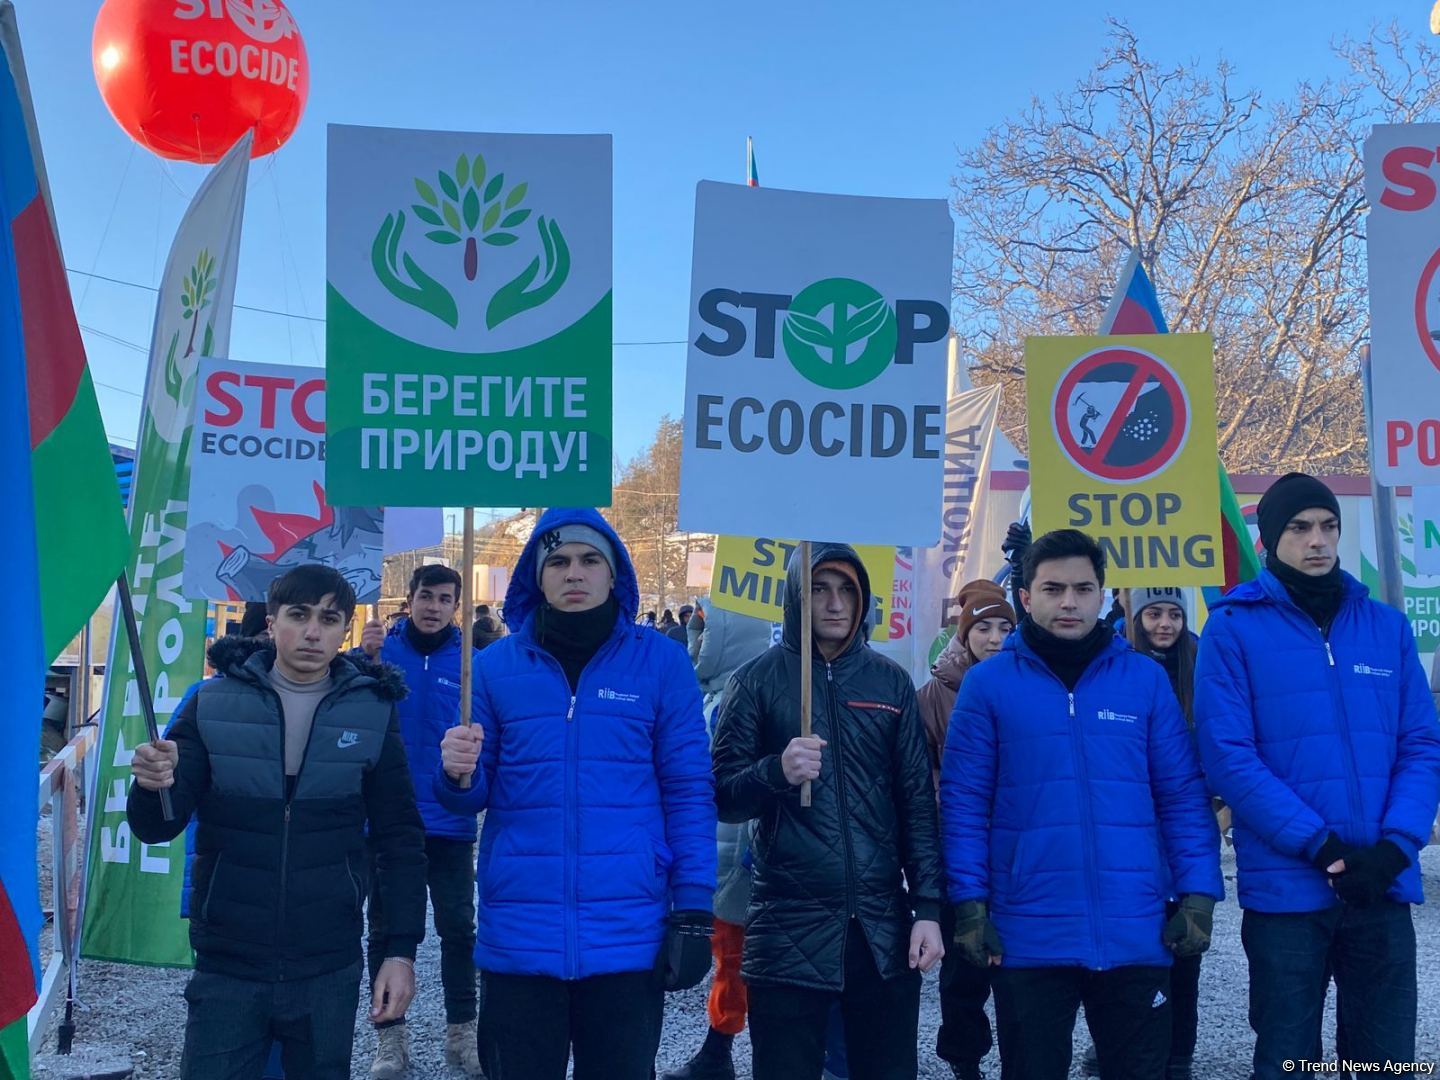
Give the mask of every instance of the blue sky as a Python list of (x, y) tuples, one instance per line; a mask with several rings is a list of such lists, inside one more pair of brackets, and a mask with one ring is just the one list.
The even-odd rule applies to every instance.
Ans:
[[(615, 162), (615, 336), (618, 342), (674, 342), (686, 333), (694, 185), (698, 179), (742, 180), (744, 136), (754, 135), (761, 183), (789, 188), (873, 195), (946, 197), (956, 154), (1032, 98), (1062, 92), (1084, 73), (1104, 45), (1107, 14), (1127, 20), (1149, 54), (1164, 62), (1230, 60), (1237, 84), (1284, 96), (1299, 81), (1338, 73), (1328, 47), (1334, 38), (1392, 20), (1425, 35), (1431, 0), (1209, 0), (1205, 4), (1075, 0), (1007, 3), (732, 0), (728, 3), (429, 0), (292, 0), (312, 61), (311, 101), (298, 133), (278, 154), (253, 162), (236, 303), (319, 318), (324, 313), (324, 125), (339, 122), (455, 130), (613, 133)], [(132, 143), (107, 114), (92, 77), (89, 40), (99, 0), (17, 0), (20, 24), (67, 266), (148, 286), (157, 283), (177, 221), (203, 175), (199, 167), (160, 162)], [(77, 274), (70, 278), (107, 426), (117, 441), (134, 442), (154, 294)], [(661, 413), (679, 414), (683, 398), (684, 346), (616, 346), (616, 451), (626, 459), (646, 444)], [(321, 322), (237, 310), (230, 351), (239, 360), (323, 363), (324, 327)]]

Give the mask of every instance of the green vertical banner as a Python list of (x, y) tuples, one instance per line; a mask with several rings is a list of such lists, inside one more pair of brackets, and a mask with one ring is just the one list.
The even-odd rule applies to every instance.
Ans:
[(612, 411), (612, 178), (610, 137), (446, 133), (331, 125), (329, 130), (327, 212), (327, 495), (331, 505), (439, 506), (608, 505), (611, 497)]
[[(193, 409), (200, 358), (228, 352), (251, 138), (248, 133), (215, 165), (195, 195), (172, 244), (159, 294), (143, 401), (130, 511), (133, 562), (127, 567), (156, 717), (163, 729), (187, 688), (203, 677), (207, 603), (185, 599), (181, 591), (187, 526)], [(146, 845), (132, 837), (124, 815), (134, 748), (148, 737), (124, 625), (117, 611), (109, 654), (96, 784), (91, 803), (91, 834), (81, 955), (93, 959), (181, 967), (193, 963), (186, 927), (178, 912), (184, 865), (183, 841)]]

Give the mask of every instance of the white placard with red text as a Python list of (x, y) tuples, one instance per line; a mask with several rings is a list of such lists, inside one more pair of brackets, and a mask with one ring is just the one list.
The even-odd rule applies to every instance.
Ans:
[(382, 510), (374, 507), (330, 507), (325, 500), (325, 381), (323, 368), (202, 359), (196, 393), (188, 528), (185, 538), (183, 594), (194, 599), (263, 600), (271, 581), (295, 565), (318, 562), (336, 567), (352, 585), (360, 603), (379, 599), (384, 525)]
[(1364, 146), (1365, 189), (1369, 212), (1366, 226), (1370, 293), (1372, 408), (1370, 439), (1374, 471), (1381, 482), (1388, 485), (1440, 485), (1440, 159), (1440, 124), (1377, 125)]

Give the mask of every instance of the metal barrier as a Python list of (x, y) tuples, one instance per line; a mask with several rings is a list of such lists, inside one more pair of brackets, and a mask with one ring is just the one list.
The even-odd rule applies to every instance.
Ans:
[(76, 933), (85, 854), (79, 822), (79, 803), (86, 790), (87, 755), (94, 749), (99, 731), (93, 724), (79, 728), (70, 742), (39, 771), (38, 813), (50, 806), (52, 893), (52, 955), (44, 973), (38, 999), (28, 1014), (29, 1053), (34, 1056), (57, 1008), (68, 999), (73, 1000)]

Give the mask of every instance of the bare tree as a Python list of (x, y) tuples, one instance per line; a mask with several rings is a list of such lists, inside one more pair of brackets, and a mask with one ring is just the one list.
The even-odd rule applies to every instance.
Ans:
[(711, 538), (678, 534), (678, 496), (683, 429), (682, 422), (667, 415), (660, 418), (654, 441), (626, 465), (618, 469), (613, 502), (607, 516), (632, 553), (642, 595), (660, 611), (667, 607), (678, 608), (687, 597), (686, 578), (688, 553), (714, 547)]
[(1027, 335), (1095, 333), (1124, 258), (1134, 248), (1152, 276), (1171, 330), (1214, 333), (1221, 456), (1232, 470), (1266, 472), (1305, 467), (1341, 473), (1365, 471), (1365, 430), (1358, 372), (1359, 346), (1368, 335), (1361, 146), (1373, 123), (1423, 120), (1440, 100), (1440, 54), (1391, 27), (1333, 50), (1343, 75), (1317, 84), (1301, 83), (1287, 99), (1268, 103), (1254, 90), (1237, 90), (1224, 62), (1205, 73), (1193, 64), (1163, 68), (1145, 56), (1133, 31), (1113, 21), (1110, 42), (1093, 70), (1069, 93), (1031, 106), (990, 131), (978, 146), (961, 153), (952, 202), (959, 224), (954, 290), (960, 347), (977, 383), (1003, 384), (1002, 425), (1018, 446), (1025, 446), (1023, 341)]

